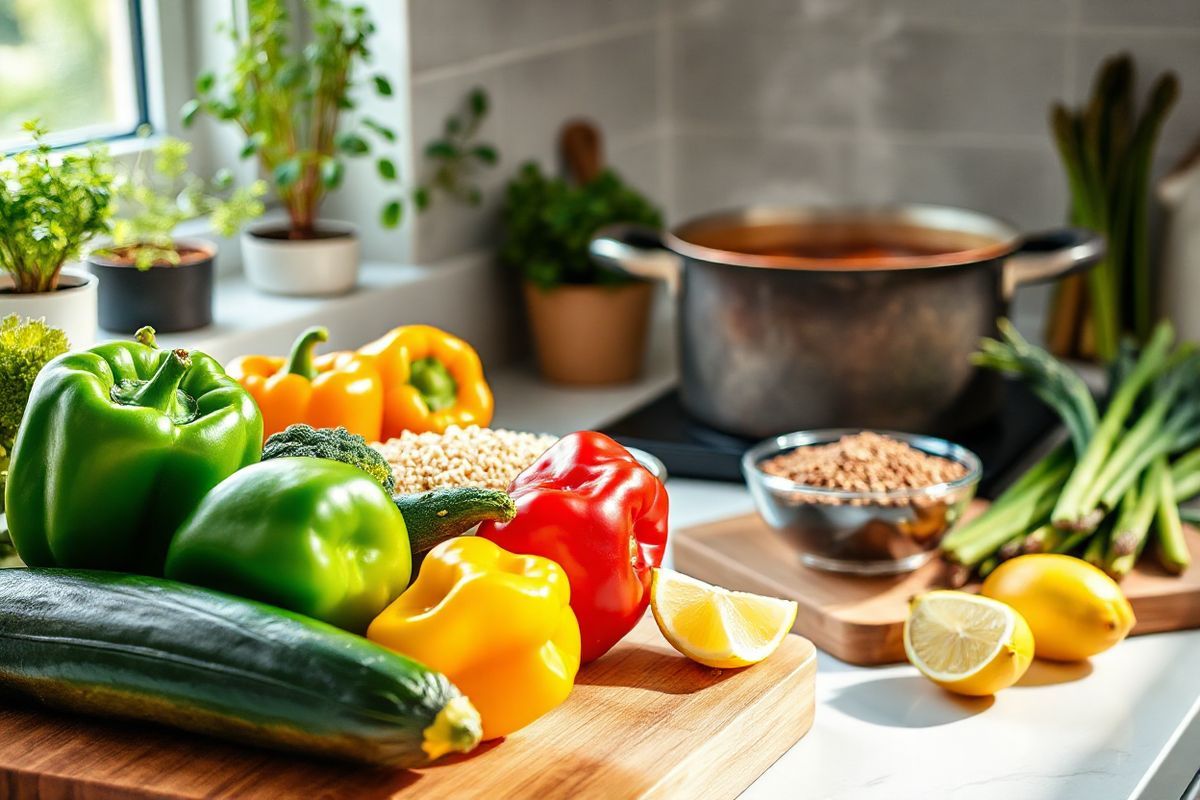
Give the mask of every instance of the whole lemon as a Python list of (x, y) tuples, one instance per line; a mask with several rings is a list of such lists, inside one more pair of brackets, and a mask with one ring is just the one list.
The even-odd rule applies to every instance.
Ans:
[(1024, 617), (1032, 630), (1036, 657), (1062, 661), (1083, 660), (1104, 651), (1121, 641), (1136, 623), (1132, 608), (1115, 581), (1095, 566), (1074, 557), (1055, 554), (1030, 554), (1008, 560), (996, 568), (983, 583), (980, 593), (1011, 605)]

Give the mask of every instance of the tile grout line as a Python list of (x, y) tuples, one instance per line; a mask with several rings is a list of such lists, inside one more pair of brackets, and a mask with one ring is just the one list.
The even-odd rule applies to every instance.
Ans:
[(410, 82), (414, 87), (465, 76), (483, 71), (505, 67), (517, 63), (559, 53), (582, 49), (647, 33), (646, 19), (560, 38), (527, 47), (514, 49), (472, 58), (461, 62), (424, 69), (413, 73)]

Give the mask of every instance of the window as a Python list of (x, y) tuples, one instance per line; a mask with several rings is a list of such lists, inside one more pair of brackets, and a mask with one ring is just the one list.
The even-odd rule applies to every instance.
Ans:
[(11, 150), (27, 142), (20, 128), (25, 120), (36, 117), (51, 129), (55, 146), (129, 135), (148, 120), (138, 0), (0, 0), (0, 145), (0, 150)]

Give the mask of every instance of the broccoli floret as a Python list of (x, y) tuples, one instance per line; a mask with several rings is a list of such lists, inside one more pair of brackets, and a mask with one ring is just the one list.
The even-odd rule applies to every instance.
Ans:
[(68, 349), (67, 337), (62, 330), (48, 326), (43, 320), (22, 319), (15, 313), (0, 319), (0, 446), (10, 449), (26, 407), (34, 380), (45, 364)]
[(266, 440), (262, 454), (263, 461), (274, 458), (303, 456), (338, 461), (360, 468), (378, 482), (391, 496), (395, 489), (395, 481), (390, 465), (380, 453), (369, 446), (363, 436), (351, 433), (344, 427), (317, 429), (305, 424), (294, 424), (282, 431), (274, 434)]

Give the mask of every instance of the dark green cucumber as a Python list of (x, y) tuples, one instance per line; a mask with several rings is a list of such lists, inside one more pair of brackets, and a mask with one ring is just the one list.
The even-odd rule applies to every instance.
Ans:
[(397, 767), (419, 766), (449, 751), (469, 751), (480, 739), (479, 717), (471, 705), (444, 676), (362, 638), (296, 614), (213, 591), (161, 579), (113, 573), (49, 569), (0, 569), (0, 686), (22, 691), (49, 705), (71, 711), (151, 721), (249, 744)]
[(393, 498), (406, 523), (415, 568), (424, 554), (443, 541), (461, 535), (485, 520), (501, 522), (511, 520), (516, 514), (514, 501), (506, 492), (476, 487), (447, 487), (412, 495), (398, 495)]

